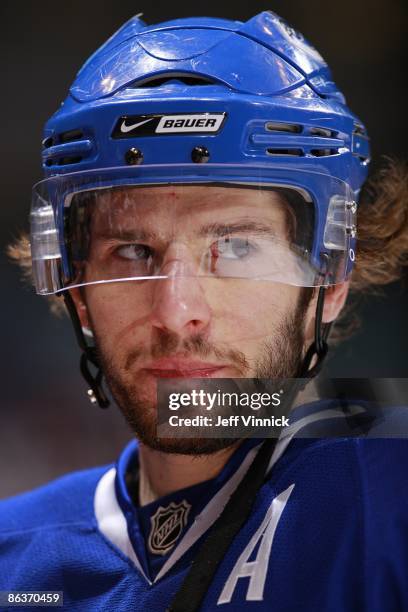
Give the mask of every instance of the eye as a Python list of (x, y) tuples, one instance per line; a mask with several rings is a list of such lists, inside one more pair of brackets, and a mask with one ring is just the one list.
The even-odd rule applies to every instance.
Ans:
[(219, 240), (211, 245), (211, 252), (213, 256), (220, 257), (227, 259), (242, 259), (248, 256), (252, 252), (253, 248), (247, 238), (233, 237), (229, 237), (227, 236)]
[(153, 254), (153, 250), (149, 247), (145, 245), (139, 244), (127, 244), (129, 245), (124, 245), (118, 248), (116, 252), (119, 256), (125, 259), (139, 261), (145, 261), (150, 259)]

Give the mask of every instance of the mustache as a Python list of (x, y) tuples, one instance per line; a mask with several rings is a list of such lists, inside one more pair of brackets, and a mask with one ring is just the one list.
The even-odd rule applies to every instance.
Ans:
[(199, 334), (182, 339), (178, 334), (166, 331), (160, 331), (157, 335), (154, 343), (149, 347), (141, 343), (133, 348), (127, 355), (124, 366), (125, 371), (129, 371), (134, 364), (141, 360), (145, 361), (162, 358), (171, 357), (176, 353), (183, 358), (198, 357), (203, 359), (214, 358), (219, 362), (231, 364), (238, 368), (242, 373), (247, 372), (250, 366), (245, 356), (241, 351), (229, 348), (220, 348), (209, 342)]

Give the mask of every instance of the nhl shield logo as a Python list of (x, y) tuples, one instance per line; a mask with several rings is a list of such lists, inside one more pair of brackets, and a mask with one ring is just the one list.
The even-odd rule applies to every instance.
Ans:
[(180, 535), (187, 522), (188, 514), (192, 506), (184, 499), (179, 505), (172, 502), (165, 508), (160, 506), (151, 518), (151, 528), (148, 540), (148, 545), (149, 549), (153, 554), (164, 555), (173, 547)]

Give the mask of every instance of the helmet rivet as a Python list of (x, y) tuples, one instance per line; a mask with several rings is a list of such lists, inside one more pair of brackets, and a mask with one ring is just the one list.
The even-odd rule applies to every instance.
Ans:
[(143, 162), (143, 154), (140, 150), (133, 147), (132, 148), (128, 150), (125, 154), (125, 160), (128, 165), (137, 165)]
[(192, 151), (191, 158), (192, 156), (192, 161), (195, 163), (204, 163), (208, 162), (210, 155), (210, 154), (207, 148), (203, 146), (196, 146)]

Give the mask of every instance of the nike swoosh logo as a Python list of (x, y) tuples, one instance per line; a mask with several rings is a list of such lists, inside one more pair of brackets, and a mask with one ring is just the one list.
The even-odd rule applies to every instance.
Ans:
[(126, 121), (124, 120), (121, 125), (120, 130), (122, 133), (126, 133), (148, 122), (152, 120), (152, 118), (150, 118), (131, 125), (126, 125)]

